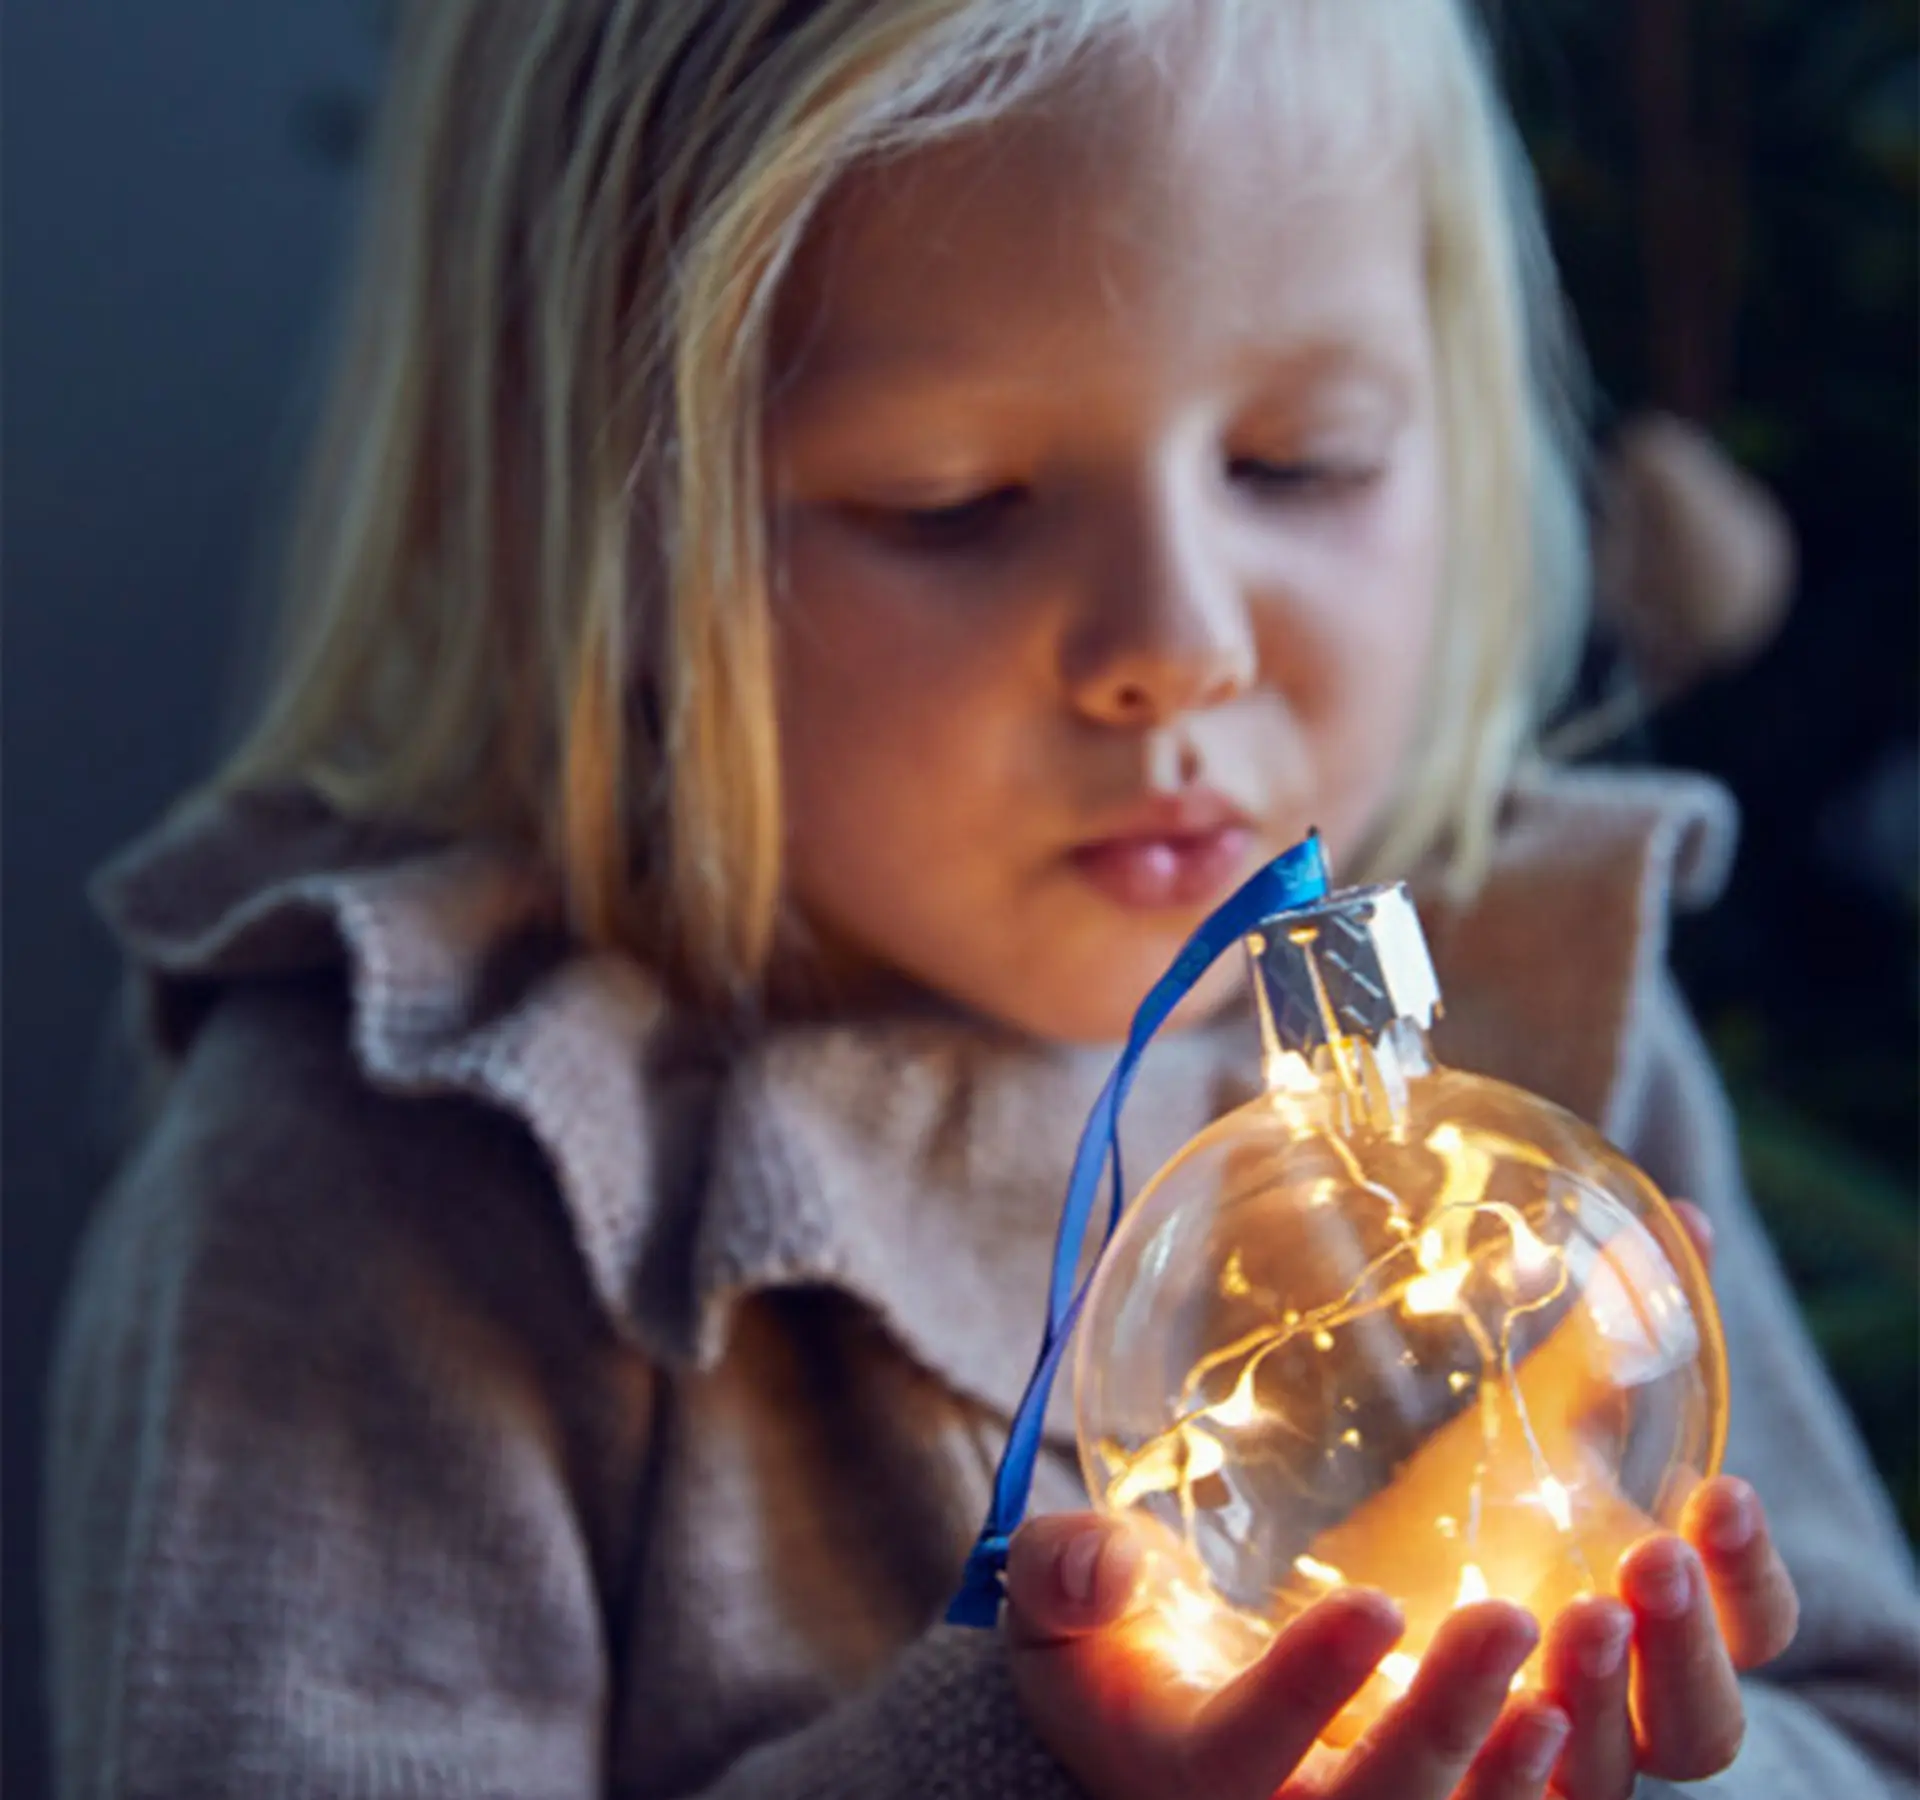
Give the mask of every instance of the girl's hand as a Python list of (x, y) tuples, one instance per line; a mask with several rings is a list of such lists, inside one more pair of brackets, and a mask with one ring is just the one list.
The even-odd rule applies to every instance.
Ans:
[(1496, 1601), (1461, 1609), (1441, 1628), (1407, 1694), (1366, 1738), (1326, 1773), (1303, 1771), (1318, 1736), (1350, 1700), (1401, 1633), (1399, 1613), (1384, 1597), (1351, 1589), (1328, 1598), (1289, 1625), (1255, 1664), (1214, 1694), (1201, 1693), (1178, 1677), (1128, 1609), (1141, 1568), (1141, 1550), (1126, 1528), (1092, 1514), (1039, 1517), (1016, 1533), (1009, 1555), (1007, 1637), (1015, 1687), (1041, 1739), (1096, 1800), (1439, 1800), (1538, 1800), (1570, 1730), (1567, 1715), (1549, 1699), (1510, 1700), (1510, 1680), (1537, 1644), (1537, 1626), (1522, 1609)]
[[(1596, 1599), (1567, 1608), (1548, 1633), (1544, 1687), (1575, 1727), (1559, 1766), (1555, 1792), (1569, 1800), (1626, 1800), (1639, 1773), (1683, 1781), (1705, 1778), (1732, 1763), (1744, 1733), (1744, 1711), (1735, 1673), (1771, 1661), (1792, 1641), (1799, 1607), (1793, 1583), (1770, 1538), (1760, 1501), (1744, 1482), (1723, 1477), (1702, 1485), (1689, 1500), (1680, 1533), (1645, 1538), (1622, 1558), (1619, 1573), (1620, 1600)], [(1695, 1207), (1676, 1206), (1704, 1263), (1711, 1261), (1712, 1229)]]
[[(1511, 1700), (1509, 1681), (1534, 1646), (1537, 1628), (1523, 1611), (1494, 1601), (1459, 1611), (1443, 1627), (1405, 1699), (1343, 1760), (1316, 1754), (1313, 1746), (1399, 1635), (1399, 1616), (1383, 1597), (1350, 1590), (1330, 1597), (1289, 1626), (1257, 1663), (1214, 1695), (1199, 1693), (1171, 1670), (1127, 1611), (1140, 1570), (1141, 1548), (1125, 1530), (1092, 1514), (1035, 1519), (1014, 1538), (1008, 1567), (1008, 1636), (1015, 1684), (1042, 1740), (1099, 1800), (1196, 1796), (1274, 1800), (1537, 1800), (1551, 1775), (1562, 1800), (1628, 1800), (1638, 1774), (1693, 1781), (1731, 1763), (1745, 1730), (1737, 1673), (1777, 1657), (1794, 1636), (1799, 1602), (1756, 1497), (1743, 1481), (1720, 1477), (1693, 1494), (1678, 1534), (1649, 1536), (1621, 1559), (1620, 1598), (1580, 1601), (1555, 1620), (1544, 1654), (1544, 1692)], [(1678, 1210), (1704, 1262), (1711, 1259), (1711, 1229), (1694, 1207)]]
[(1782, 1652), (1793, 1636), (1799, 1607), (1792, 1583), (1771, 1541), (1759, 1503), (1745, 1483), (1724, 1478), (1703, 1485), (1690, 1500), (1681, 1535), (1663, 1534), (1645, 1539), (1621, 1559), (1620, 1598), (1582, 1601), (1564, 1611), (1548, 1633), (1544, 1691), (1574, 1723), (1553, 1790), (1567, 1800), (1626, 1800), (1639, 1773), (1680, 1781), (1699, 1780), (1727, 1768), (1740, 1748), (1745, 1718), (1735, 1671), (1756, 1667)]

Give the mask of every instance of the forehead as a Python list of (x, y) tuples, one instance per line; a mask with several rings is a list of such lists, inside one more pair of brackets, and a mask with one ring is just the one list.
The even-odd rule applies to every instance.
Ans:
[(1409, 132), (1380, 125), (1389, 108), (1344, 86), (1339, 105), (1297, 99), (1300, 83), (1283, 84), (1189, 48), (1184, 57), (1115, 56), (1076, 87), (960, 140), (924, 149), (851, 177), (829, 204), (794, 272), (782, 308), (779, 355), (792, 386), (878, 381), (939, 368), (1061, 375), (1091, 361), (1116, 377), (1349, 341), (1389, 343), (1424, 316), (1423, 221)]

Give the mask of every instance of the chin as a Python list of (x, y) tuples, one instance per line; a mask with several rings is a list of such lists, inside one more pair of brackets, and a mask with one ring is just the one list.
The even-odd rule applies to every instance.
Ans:
[[(996, 990), (963, 997), (974, 1009), (1030, 1037), (1065, 1044), (1118, 1047), (1125, 1041), (1141, 1001), (1173, 962), (1185, 940), (1184, 932), (1148, 949), (1137, 945), (1115, 946), (1077, 967), (1064, 955), (1052, 959), (1052, 979), (994, 985)], [(1246, 993), (1244, 958), (1237, 947), (1226, 952), (1175, 1011), (1161, 1032), (1178, 1032), (1205, 1023)]]

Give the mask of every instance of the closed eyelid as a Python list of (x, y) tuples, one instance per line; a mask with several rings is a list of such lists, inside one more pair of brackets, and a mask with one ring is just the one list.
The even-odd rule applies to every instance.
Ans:
[(1236, 421), (1222, 443), (1229, 460), (1287, 465), (1309, 464), (1348, 469), (1372, 468), (1390, 461), (1415, 421), (1416, 409), (1410, 398), (1382, 396), (1378, 399), (1278, 412), (1270, 410)]
[[(774, 489), (790, 501), (848, 506), (873, 513), (936, 514), (969, 507), (1009, 488), (1051, 487), (1073, 478), (1081, 445), (1061, 442), (1062, 422), (984, 405), (978, 386), (936, 387), (871, 396), (872, 412), (853, 409), (771, 419), (767, 444)], [(1235, 382), (1239, 396), (1217, 396), (1211, 404), (1219, 448), (1228, 460), (1274, 464), (1371, 465), (1385, 460), (1418, 409), (1417, 378), (1385, 358), (1344, 348), (1284, 358), (1257, 384), (1244, 369)]]
[(798, 497), (843, 500), (856, 496), (862, 503), (899, 510), (940, 510), (1014, 483), (1009, 468), (1012, 433), (967, 419), (885, 411), (864, 415), (852, 412), (795, 427), (779, 421), (763, 440), (773, 487)]

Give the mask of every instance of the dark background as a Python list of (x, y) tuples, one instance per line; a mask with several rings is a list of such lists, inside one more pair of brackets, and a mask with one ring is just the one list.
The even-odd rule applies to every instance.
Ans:
[(4, 917), (0, 1102), (4, 1107), (3, 1378), (5, 1787), (10, 1800), (32, 1800), (44, 1790), (35, 1529), (46, 1344), (77, 1231), (112, 1154), (100, 1068), (115, 984), (110, 952), (81, 899), (84, 874), (206, 767), (227, 718), (236, 623), (256, 587), (269, 502), (291, 453), (298, 392), (312, 369), (352, 196), (345, 172), (313, 151), (313, 93), (370, 82), (380, 46), (365, 13), (347, 0), (10, 0), (0, 43), (0, 326), (4, 530), (0, 534), (0, 602), (4, 602)]
[(1920, 300), (1920, 9), (1902, 0), (1515, 0), (1499, 16), (1520, 113), (1545, 187), (1557, 249), (1594, 369), (1600, 427), (1653, 405), (1702, 423), (1784, 502), (1798, 540), (1800, 579), (1786, 627), (1751, 667), (1691, 689), (1613, 752), (1711, 771), (1733, 786), (1745, 818), (1733, 889), (1710, 914), (1678, 924), (1674, 958), (1739, 1106), (1749, 1181), (1822, 1346), (1914, 1537), (1920, 1534), (1920, 1137)]
[[(1526, 0), (1500, 9), (1501, 29), (1598, 377), (1602, 423), (1653, 403), (1698, 419), (1786, 501), (1799, 536), (1802, 580), (1785, 633), (1754, 665), (1684, 695), (1616, 752), (1714, 770), (1736, 787), (1748, 824), (1735, 889), (1711, 917), (1682, 926), (1676, 957), (1741, 1102), (1752, 1181), (1821, 1338), (1912, 1530), (1920, 1523), (1916, 1196), (1916, 764), (1920, 621), (1920, 309), (1916, 309), (1916, 17), (1909, 0)], [(0, 588), (5, 607), (4, 1276), (5, 1772), (14, 1800), (44, 1791), (35, 1523), (46, 1345), (76, 1234), (113, 1155), (103, 1056), (115, 969), (80, 894), (84, 874), (206, 767), (227, 723), (237, 642), (310, 389), (349, 211), (359, 108), (378, 70), (382, 9), (353, 1), (12, 0), (0, 52), (4, 508)]]

